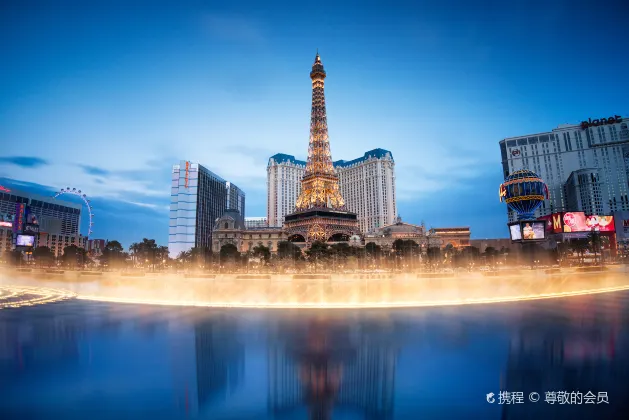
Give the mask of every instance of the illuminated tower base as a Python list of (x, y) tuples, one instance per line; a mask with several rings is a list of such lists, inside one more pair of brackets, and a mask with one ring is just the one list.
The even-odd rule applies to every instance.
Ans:
[(284, 229), (288, 236), (289, 240), (295, 242), (332, 241), (330, 242), (343, 241), (348, 241), (350, 237), (359, 231), (358, 223), (356, 214), (348, 212), (334, 210), (326, 208), (321, 208), (296, 212), (285, 217)]

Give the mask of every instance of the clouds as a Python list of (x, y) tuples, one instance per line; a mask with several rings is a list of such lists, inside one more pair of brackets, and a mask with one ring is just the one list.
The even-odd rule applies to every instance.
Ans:
[(87, 165), (78, 165), (86, 174), (98, 176), (104, 176), (109, 175), (110, 171), (109, 171), (105, 169)]
[(0, 157), (0, 164), (7, 164), (14, 165), (26, 168), (35, 168), (43, 166), (48, 165), (48, 161), (37, 157), (17, 156), (10, 157)]

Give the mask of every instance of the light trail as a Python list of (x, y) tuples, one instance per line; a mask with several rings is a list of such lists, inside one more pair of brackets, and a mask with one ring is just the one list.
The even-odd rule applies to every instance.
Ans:
[(77, 299), (117, 303), (141, 304), (170, 306), (185, 306), (231, 308), (286, 309), (365, 309), (451, 306), (480, 304), (503, 303), (538, 300), (577, 296), (590, 295), (612, 292), (629, 290), (629, 285), (583, 290), (515, 296), (508, 296), (489, 298), (471, 298), (444, 300), (423, 301), (419, 300), (415, 301), (384, 302), (338, 303), (304, 302), (284, 302), (252, 303), (235, 301), (231, 302), (219, 302), (172, 300), (121, 298), (86, 295), (78, 295)]
[(0, 309), (15, 308), (26, 306), (31, 306), (55, 302), (76, 297), (75, 293), (56, 289), (38, 287), (22, 286), (0, 286)]

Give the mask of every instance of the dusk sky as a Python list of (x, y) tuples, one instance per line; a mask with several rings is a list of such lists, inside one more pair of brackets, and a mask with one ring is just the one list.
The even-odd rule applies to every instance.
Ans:
[(352, 160), (377, 147), (391, 150), (396, 163), (398, 212), (405, 221), (434, 227), (471, 226), (472, 238), (507, 237), (505, 205), (497, 200), (502, 174), (498, 142), (505, 137), (548, 131), (559, 124), (612, 115), (629, 116), (629, 85), (625, 80), (629, 59), (623, 47), (629, 39), (629, 3), (625, 1), (536, 0), (375, 2), (371, 1), (264, 2), (256, 1), (4, 1), (0, 3), (0, 185), (47, 194), (68, 186), (82, 189), (91, 198), (96, 215), (93, 238), (118, 239), (126, 246), (147, 236), (167, 245), (171, 169), (180, 159), (198, 162), (246, 191), (246, 216), (266, 216), (266, 167), (269, 156), (282, 152), (306, 160), (311, 100), (310, 69), (318, 49), (327, 72), (326, 93), (329, 130), (333, 160)]

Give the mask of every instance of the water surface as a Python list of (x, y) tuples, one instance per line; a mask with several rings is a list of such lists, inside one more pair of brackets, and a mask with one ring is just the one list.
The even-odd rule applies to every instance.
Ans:
[[(30, 307), (0, 310), (0, 419), (82, 419), (137, 418), (172, 419), (198, 418), (219, 419), (416, 419), (423, 418), (528, 419), (615, 419), (629, 410), (629, 341), (627, 331), (629, 291), (531, 302), (434, 308), (365, 310), (247, 310), (120, 304), (73, 300)], [(556, 392), (607, 393), (609, 404), (550, 404), (544, 401), (546, 392)], [(524, 403), (498, 404), (499, 391), (523, 392)], [(528, 397), (531, 392), (539, 392), (541, 400), (533, 404)], [(493, 405), (485, 400), (489, 392), (495, 393)]]

